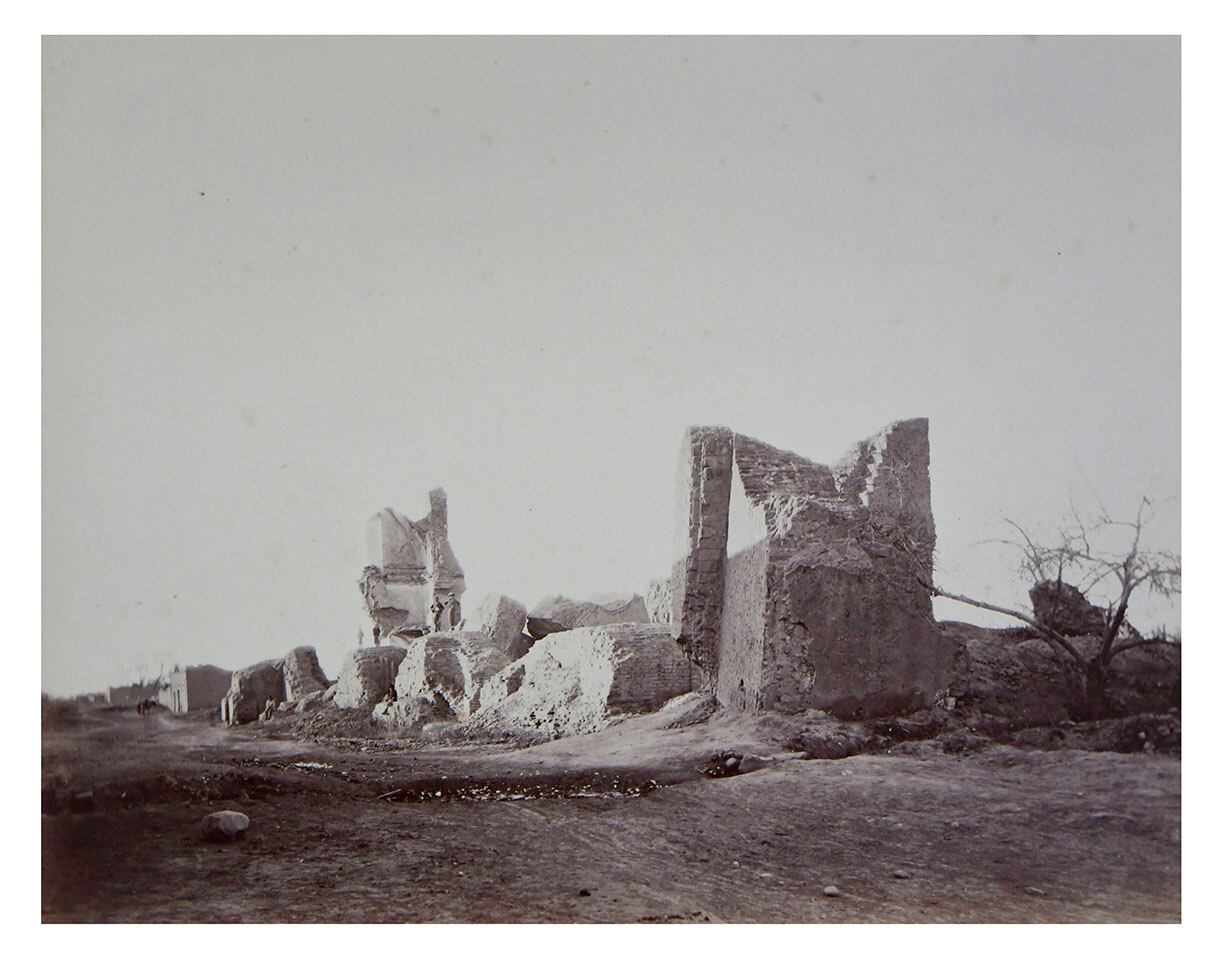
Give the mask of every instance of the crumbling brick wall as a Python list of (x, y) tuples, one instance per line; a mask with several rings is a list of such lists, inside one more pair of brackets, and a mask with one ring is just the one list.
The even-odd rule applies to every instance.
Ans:
[(674, 636), (692, 658), (707, 669), (718, 698), (724, 705), (794, 712), (820, 707), (848, 717), (887, 713), (930, 703), (946, 683), (952, 649), (940, 640), (929, 593), (919, 578), (929, 579), (935, 534), (930, 502), (927, 421), (900, 421), (860, 443), (832, 469), (742, 435), (732, 436), (729, 493), (694, 479), (696, 469), (702, 478), (707, 437), (719, 445), (719, 430), (691, 429), (687, 438), (692, 476), (687, 527), (694, 545), (706, 517), (712, 519), (711, 535), (719, 538), (715, 518), (727, 517), (725, 562), (718, 570), (714, 553), (689, 553), (682, 563), (697, 593)]
[(723, 597), (724, 571), (728, 532), (729, 500), (732, 481), (733, 435), (729, 429), (720, 427), (693, 427), (687, 431), (679, 459), (679, 483), (680, 511), (686, 511), (686, 539), (681, 557), (674, 564), (670, 587), (671, 632), (690, 659), (710, 676), (714, 677)]

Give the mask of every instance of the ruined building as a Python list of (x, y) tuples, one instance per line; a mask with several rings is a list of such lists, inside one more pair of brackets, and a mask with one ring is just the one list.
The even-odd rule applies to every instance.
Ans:
[(465, 586), (464, 573), (454, 555), (447, 537), (447, 503), (445, 494), (440, 488), (430, 491), (430, 511), (422, 520), (413, 522), (393, 509), (385, 507), (370, 519), (367, 530), (368, 560), (360, 584), (365, 604), (373, 622), (376, 641), (387, 641), (393, 636), (418, 637), (432, 624), (435, 601), (443, 606), (437, 627), (441, 629), (457, 627), (451, 624), (450, 599), (452, 594), (460, 606)]
[(185, 713), (196, 710), (218, 708), (230, 687), (232, 671), (209, 665), (198, 665), (174, 669), (169, 678), (166, 707), (174, 713)]
[(708, 679), (722, 705), (793, 712), (817, 707), (850, 718), (927, 706), (947, 684), (952, 652), (936, 628), (929, 591), (935, 535), (930, 498), (928, 422), (918, 419), (897, 422), (858, 444), (836, 466), (826, 466), (721, 427), (694, 427), (686, 432), (680, 461), (680, 512), (685, 512), (685, 542), (671, 578), (668, 603), (673, 636)]

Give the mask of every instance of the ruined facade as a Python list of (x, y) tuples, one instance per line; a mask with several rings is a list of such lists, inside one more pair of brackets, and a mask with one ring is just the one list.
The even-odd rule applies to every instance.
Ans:
[[(436, 598), (446, 607), (451, 594), (460, 604), (465, 587), (464, 573), (455, 557), (447, 537), (447, 499), (441, 488), (430, 491), (430, 513), (415, 523), (393, 509), (385, 507), (370, 519), (367, 530), (368, 559), (360, 584), (366, 608), (374, 624), (377, 640), (385, 641), (393, 635), (416, 637), (423, 633), (431, 622), (431, 608)], [(441, 628), (450, 628), (448, 611), (443, 610)]]
[(952, 657), (935, 624), (929, 590), (935, 534), (930, 501), (928, 424), (924, 418), (898, 422), (856, 445), (836, 466), (826, 466), (719, 427), (689, 429), (682, 447), (680, 493), (686, 534), (670, 585), (671, 629), (677, 641), (707, 677), (722, 705), (792, 712), (818, 707), (848, 717), (882, 714), (929, 704), (945, 685)]

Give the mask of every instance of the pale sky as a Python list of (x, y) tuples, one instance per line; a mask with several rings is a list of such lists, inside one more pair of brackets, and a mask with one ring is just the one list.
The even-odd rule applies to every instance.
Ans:
[[(162, 661), (238, 667), (309, 644), (332, 676), (365, 621), (357, 588), (366, 518), (387, 504), (418, 518), (434, 485), (449, 492), (451, 543), (468, 576), (465, 611), (490, 590), (533, 604), (545, 595), (637, 591), (670, 568), (675, 456), (686, 425), (721, 424), (827, 463), (892, 419), (929, 416), (940, 584), (1006, 604), (1027, 600), (1007, 554), (987, 544), (1005, 515), (1046, 530), (1095, 489), (1111, 510), (1127, 511), (1140, 493), (1180, 494), (1179, 43), (1175, 38), (1016, 38), (52, 39), (44, 41), (43, 688), (56, 694), (97, 689)], [(1153, 530), (1157, 547), (1179, 548), (1178, 501)], [(1178, 627), (1178, 608), (1146, 606), (1129, 619)], [(973, 610), (940, 604), (938, 615), (992, 624)]]

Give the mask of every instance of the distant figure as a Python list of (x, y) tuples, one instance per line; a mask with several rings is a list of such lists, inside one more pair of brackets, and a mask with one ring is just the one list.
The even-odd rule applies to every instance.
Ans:
[(449, 625), (452, 630), (457, 629), (462, 619), (460, 601), (452, 591), (448, 596), (448, 603), (447, 608)]
[(379, 646), (381, 637), (381, 629), (379, 625), (375, 625), (373, 629), (373, 641), (375, 646)]
[(364, 634), (363, 630), (360, 626), (357, 633), (357, 647), (360, 648), (362, 647), (364, 640)]
[(397, 702), (398, 696), (394, 684), (389, 685), (387, 693), (385, 697), (386, 703), (391, 704)]
[(432, 631), (436, 632), (441, 630), (442, 624), (442, 618), (445, 607), (436, 595), (430, 608), (433, 624)]

